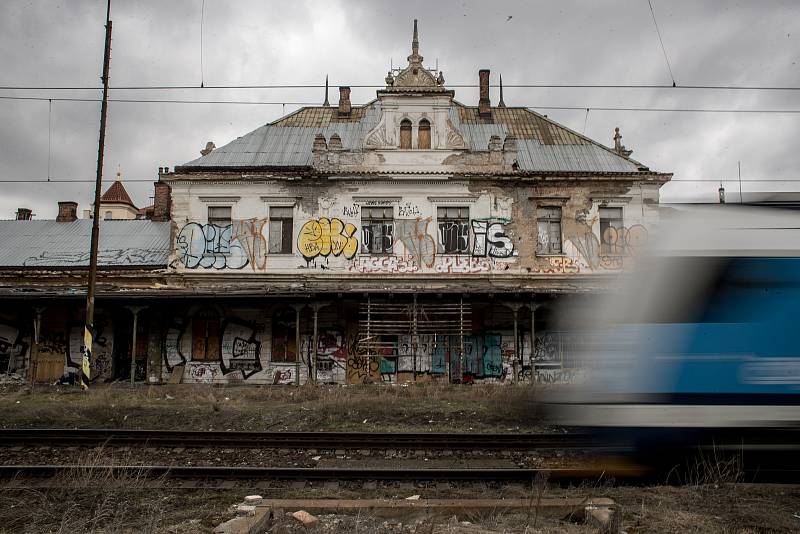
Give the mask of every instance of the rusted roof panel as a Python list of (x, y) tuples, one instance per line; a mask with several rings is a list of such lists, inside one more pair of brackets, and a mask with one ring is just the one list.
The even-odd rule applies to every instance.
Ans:
[[(89, 260), (92, 219), (82, 219), (71, 222), (57, 222), (52, 220), (0, 221), (0, 268), (53, 268), (64, 269), (89, 267)], [(98, 250), (98, 266), (102, 268), (166, 267), (170, 248), (170, 223), (145, 220), (101, 220), (100, 225), (100, 240)]]
[[(491, 117), (483, 119), (476, 108), (454, 103), (450, 110), (450, 118), (455, 128), (461, 131), (470, 150), (486, 151), (490, 137), (497, 134), (502, 140), (511, 134), (518, 139), (518, 168), (527, 171), (558, 172), (638, 172), (638, 162), (621, 157), (612, 150), (552, 121), (537, 113), (525, 108), (492, 108)], [(381, 110), (380, 102), (374, 101), (364, 106), (354, 107), (349, 117), (339, 117), (337, 107), (303, 108), (274, 122), (264, 126), (217, 149), (207, 155), (187, 163), (183, 167), (203, 168), (232, 167), (306, 167), (312, 164), (312, 147), (315, 136), (322, 133), (328, 141), (334, 133), (340, 135), (345, 150), (361, 150), (366, 134), (378, 124)]]

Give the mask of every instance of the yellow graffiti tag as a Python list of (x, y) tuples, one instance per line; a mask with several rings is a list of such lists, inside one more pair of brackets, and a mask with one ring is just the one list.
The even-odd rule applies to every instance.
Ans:
[(353, 258), (358, 250), (358, 241), (354, 236), (357, 229), (352, 223), (344, 223), (337, 218), (330, 219), (326, 218), (307, 221), (300, 230), (297, 247), (303, 256), (308, 259), (320, 256), (326, 257), (331, 254), (335, 256), (343, 255), (347, 259)]

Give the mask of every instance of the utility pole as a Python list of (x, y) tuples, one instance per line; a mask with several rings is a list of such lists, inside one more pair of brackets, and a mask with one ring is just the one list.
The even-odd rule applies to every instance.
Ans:
[(90, 251), (90, 264), (88, 281), (84, 338), (84, 351), (81, 370), (79, 374), (81, 387), (87, 390), (90, 377), (90, 365), (93, 342), (94, 301), (97, 270), (99, 233), (99, 225), (100, 203), (104, 154), (104, 147), (108, 102), (108, 88), (111, 44), (112, 24), (110, 17), (110, 8), (111, 0), (107, 0), (105, 43), (102, 77), (103, 89), (96, 178)]

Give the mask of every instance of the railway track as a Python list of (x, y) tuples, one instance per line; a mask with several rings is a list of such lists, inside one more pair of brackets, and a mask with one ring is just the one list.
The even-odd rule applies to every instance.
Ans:
[(591, 448), (596, 445), (588, 434), (576, 433), (513, 434), (509, 433), (479, 434), (422, 433), (319, 432), (239, 432), (112, 429), (10, 429), (0, 431), (0, 446), (37, 445), (59, 446), (64, 445), (140, 445), (158, 447), (191, 447), (329, 449), (435, 449), (466, 450), (505, 450)]

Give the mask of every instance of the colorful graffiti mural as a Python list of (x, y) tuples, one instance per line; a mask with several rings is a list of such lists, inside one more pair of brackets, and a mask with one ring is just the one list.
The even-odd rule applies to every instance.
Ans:
[(185, 225), (177, 235), (175, 247), (178, 260), (188, 269), (242, 269), (250, 262), (244, 247), (233, 236), (233, 225), (221, 226), (214, 224), (201, 224), (192, 222)]
[(343, 257), (350, 259), (354, 257), (358, 250), (358, 241), (355, 236), (356, 226), (351, 223), (344, 223), (338, 218), (322, 218), (308, 221), (300, 229), (297, 247), (299, 251), (306, 260), (310, 260), (319, 256), (326, 257), (330, 255)]

